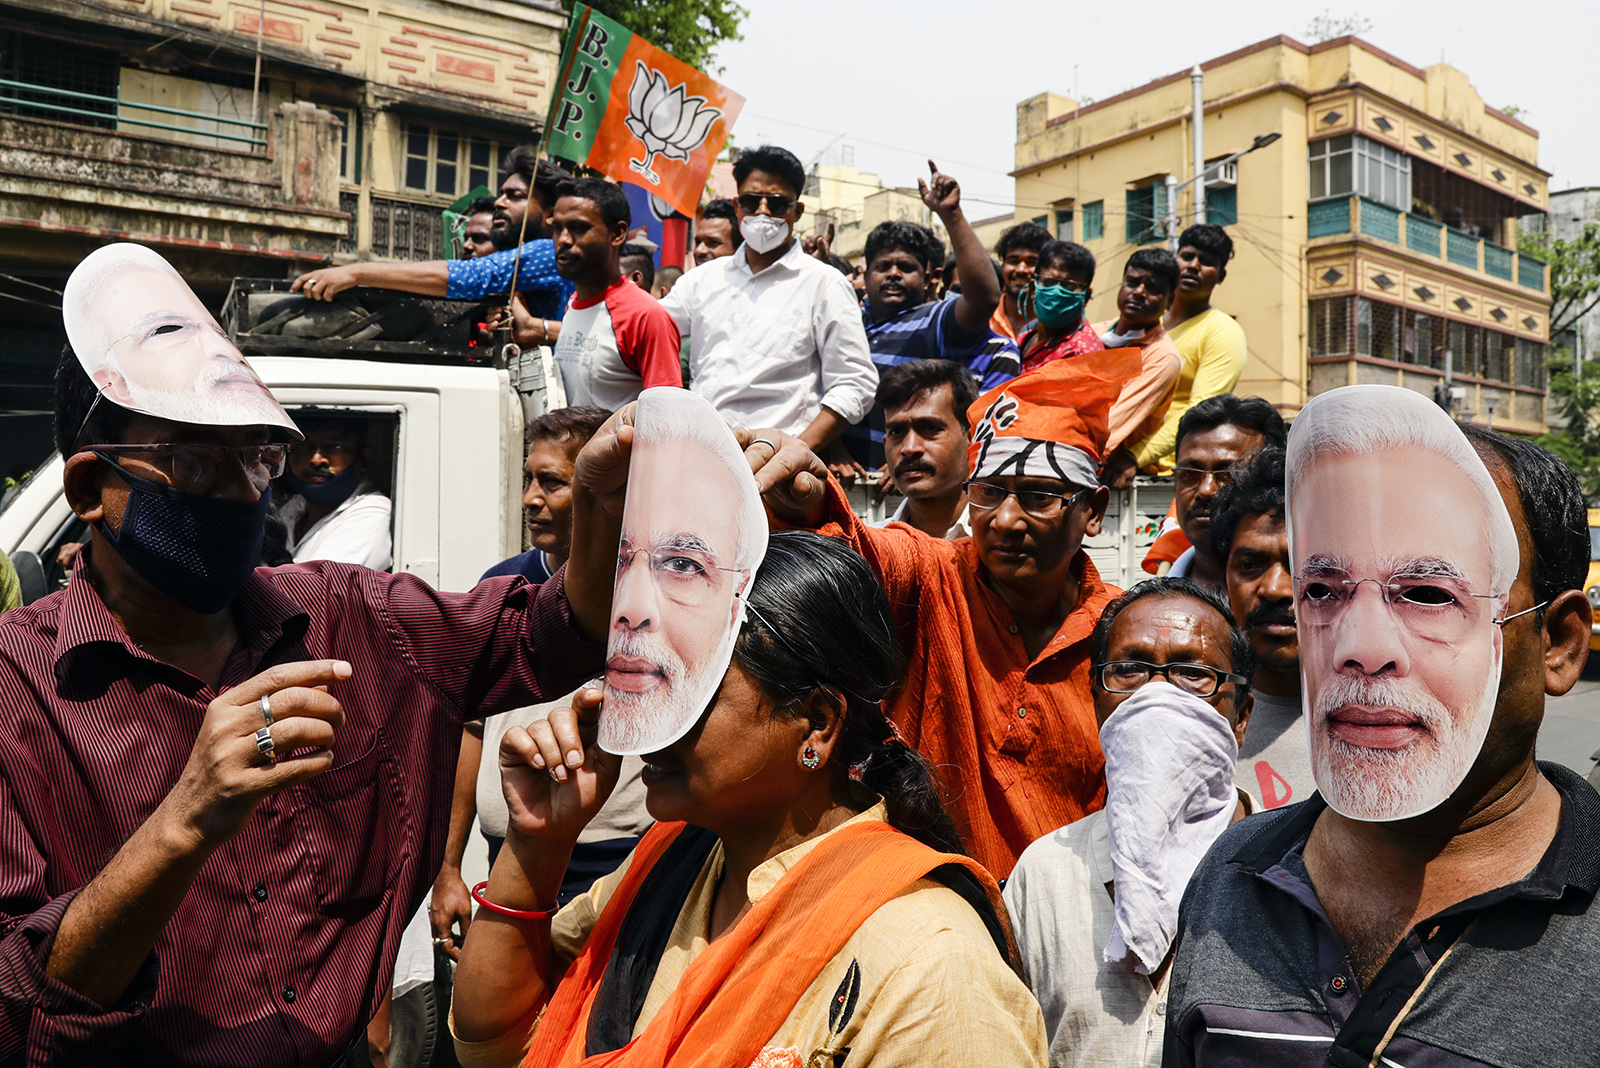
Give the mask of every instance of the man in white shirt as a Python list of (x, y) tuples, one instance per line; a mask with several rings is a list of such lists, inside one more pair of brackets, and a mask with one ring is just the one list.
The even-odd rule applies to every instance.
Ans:
[(1186, 579), (1165, 577), (1146, 581), (1107, 606), (1090, 639), (1094, 703), (1106, 760), (1106, 807), (1034, 842), (1023, 852), (1003, 892), (1016, 937), (1022, 974), (1041, 1006), (1049, 1035), (1051, 1068), (1155, 1068), (1161, 1063), (1166, 1011), (1166, 988), (1180, 897), (1202, 855), (1227, 826), (1255, 810), (1254, 798), (1233, 785), (1235, 755), (1251, 716), (1252, 650), (1221, 596)]
[(792, 231), (804, 208), (799, 199), (805, 180), (804, 168), (793, 154), (772, 145), (743, 150), (734, 166), (742, 246), (734, 255), (709, 260), (686, 273), (662, 302), (690, 343), (690, 389), (706, 398), (729, 422), (749, 427), (773, 427), (799, 437), (815, 451), (837, 439), (845, 427), (862, 419), (870, 409), (877, 380), (856, 296), (847, 279), (831, 266), (805, 253)]
[(290, 446), (287, 469), (278, 484), (293, 493), (276, 511), (287, 530), (287, 549), (294, 561), (327, 560), (386, 570), (392, 565), (392, 503), (365, 474), (364, 437), (349, 421), (307, 413), (299, 419), (306, 439)]

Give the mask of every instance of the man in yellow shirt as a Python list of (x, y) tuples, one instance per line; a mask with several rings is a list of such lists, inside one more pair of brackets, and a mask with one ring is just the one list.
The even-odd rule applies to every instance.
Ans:
[(1226, 279), (1226, 266), (1233, 253), (1233, 244), (1223, 227), (1208, 223), (1191, 226), (1181, 234), (1177, 256), (1180, 272), (1178, 287), (1163, 325), (1183, 360), (1175, 393), (1162, 425), (1152, 434), (1131, 449), (1139, 468), (1149, 474), (1171, 474), (1179, 420), (1192, 406), (1207, 398), (1234, 391), (1246, 359), (1246, 337), (1236, 320), (1211, 304), (1213, 290)]

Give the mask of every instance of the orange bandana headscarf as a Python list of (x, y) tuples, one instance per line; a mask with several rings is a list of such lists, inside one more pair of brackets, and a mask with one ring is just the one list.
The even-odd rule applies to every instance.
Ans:
[(980, 397), (967, 411), (973, 437), (968, 450), (970, 477), (1028, 476), (1057, 479), (1077, 487), (1094, 487), (1109, 431), (1109, 413), (1123, 386), (1141, 370), (1141, 356), (1138, 348), (1122, 348), (1056, 360), (1037, 370), (997, 387)]

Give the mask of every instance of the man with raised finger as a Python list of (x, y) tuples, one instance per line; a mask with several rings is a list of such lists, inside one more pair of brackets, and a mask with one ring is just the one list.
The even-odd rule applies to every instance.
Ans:
[[(0, 932), (0, 1064), (344, 1066), (389, 984), (400, 933), (439, 869), (462, 721), (563, 694), (598, 669), (608, 616), (619, 508), (574, 491), (574, 546), (566, 566), (537, 587), (517, 577), (489, 580), (467, 594), (440, 594), (414, 578), (325, 561), (257, 570), (270, 481), (282, 473), (295, 425), (169, 265), (153, 251), (114, 244), (93, 252), (70, 276), (62, 299), (69, 345), (57, 370), (56, 430), (68, 503), (93, 532), (66, 589), (6, 615), (0, 629)], [(200, 365), (218, 385), (171, 392), (141, 368)], [(113, 349), (120, 363), (117, 401), (90, 374)]]

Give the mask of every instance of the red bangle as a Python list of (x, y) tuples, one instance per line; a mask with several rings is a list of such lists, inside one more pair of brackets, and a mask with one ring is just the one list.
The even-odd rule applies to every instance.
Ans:
[(472, 886), (471, 896), (481, 907), (495, 914), (515, 919), (528, 921), (551, 919), (559, 910), (559, 905), (546, 910), (520, 910), (501, 905), (488, 900), (482, 893), (488, 884), (487, 880)]

